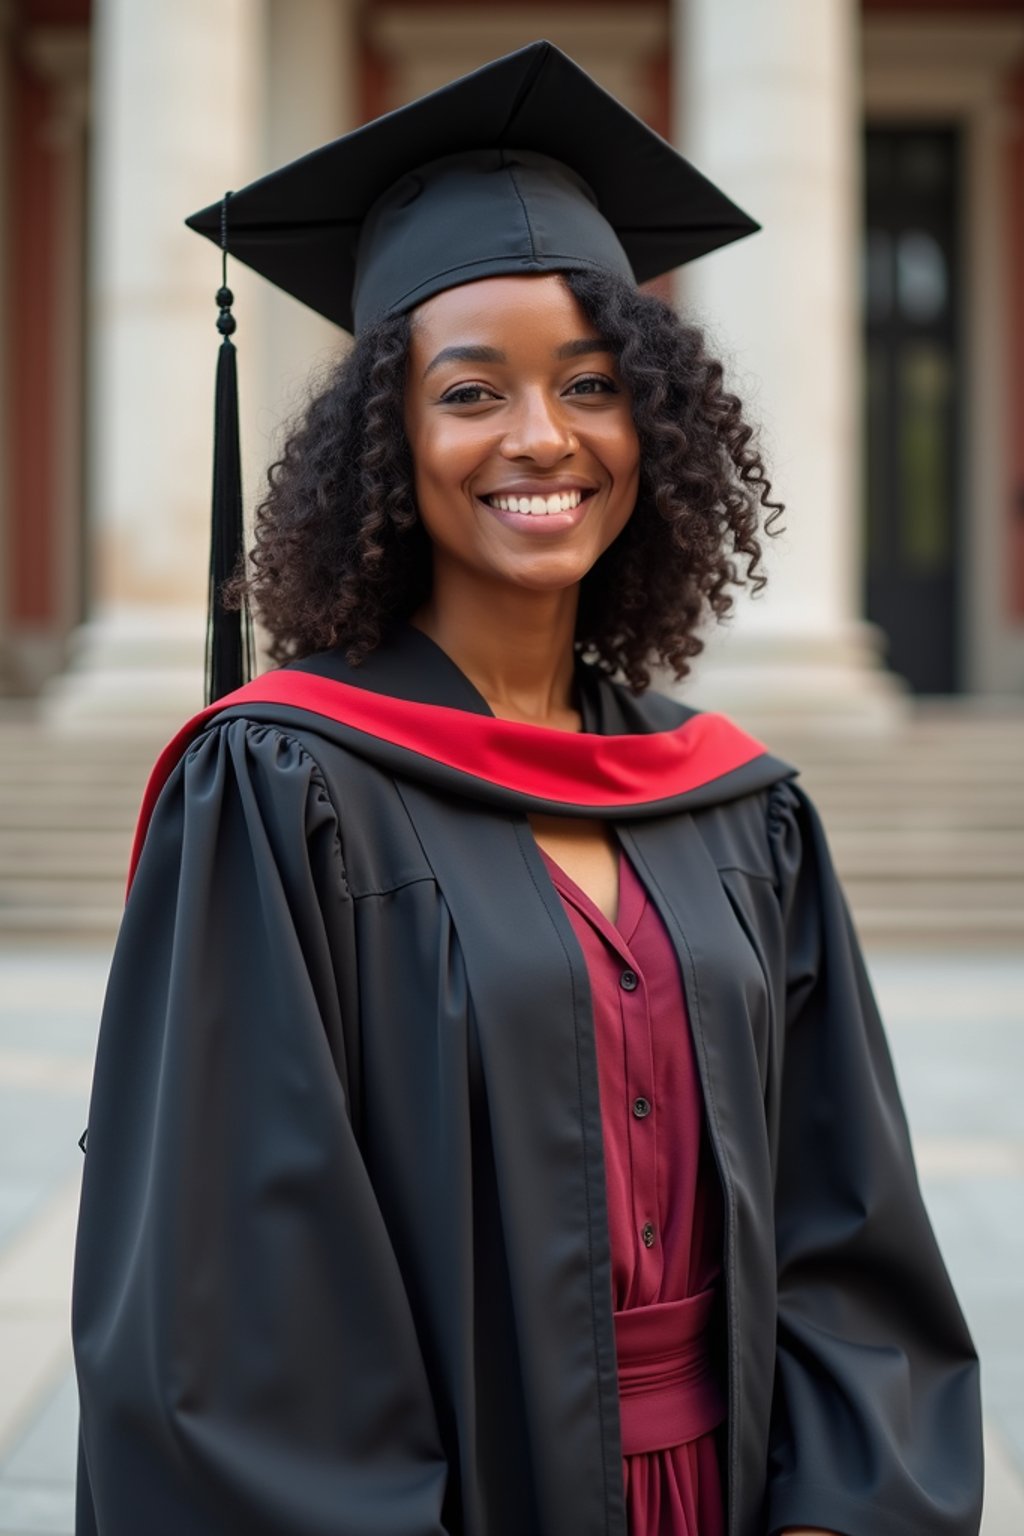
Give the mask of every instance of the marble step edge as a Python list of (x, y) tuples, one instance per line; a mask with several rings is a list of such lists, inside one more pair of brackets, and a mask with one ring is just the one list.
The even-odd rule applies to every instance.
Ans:
[[(858, 935), (865, 946), (882, 947), (891, 944), (948, 945), (952, 942), (996, 947), (1005, 952), (1006, 945), (1024, 943), (1024, 910), (1009, 912), (1002, 908), (976, 908), (959, 911), (932, 912), (899, 907), (855, 908), (852, 914)], [(115, 938), (121, 915), (120, 910), (110, 907), (86, 911), (71, 907), (48, 907), (11, 910), (0, 908), (0, 939), (53, 941), (65, 938), (76, 938), (108, 944)]]
[[(802, 778), (797, 781), (823, 815), (856, 813), (861, 815), (876, 809), (888, 816), (891, 812), (917, 808), (936, 813), (945, 809), (975, 812), (980, 808), (997, 808), (1000, 813), (1024, 818), (1024, 782), (977, 783), (943, 787), (881, 781), (876, 785), (865, 784), (844, 786), (824, 785)], [(51, 813), (54, 808), (64, 807), (87, 820), (94, 815), (134, 821), (143, 800), (143, 789), (120, 790), (104, 785), (83, 786), (57, 782), (37, 783), (14, 790), (0, 786), (0, 827), (11, 824), (13, 818)]]
[[(918, 880), (899, 876), (860, 878), (838, 871), (850, 907), (863, 910), (878, 906), (899, 911), (909, 909), (936, 915), (946, 911), (999, 910), (1015, 921), (1024, 918), (1024, 880), (975, 880), (959, 878), (940, 880), (930, 876)], [(0, 913), (12, 914), (19, 911), (119, 909), (123, 898), (123, 877), (97, 878), (91, 875), (81, 878), (61, 877), (12, 880), (0, 879)]]
[[(825, 821), (825, 831), (834, 861), (840, 866), (861, 868), (865, 863), (887, 870), (903, 867), (948, 867), (954, 875), (973, 864), (998, 872), (1012, 872), (1016, 866), (1024, 876), (1024, 822), (1012, 826), (1004, 820), (993, 826), (936, 824), (926, 819), (909, 826), (904, 822), (866, 828), (856, 818)], [(82, 828), (53, 821), (44, 827), (21, 826), (16, 830), (0, 828), (0, 876), (13, 869), (21, 869), (36, 862), (77, 867), (94, 859), (105, 865), (118, 858), (126, 859), (132, 843), (133, 827), (123, 823)]]
[[(905, 849), (892, 839), (886, 848), (840, 848), (832, 841), (834, 862), (844, 882), (875, 880), (882, 882), (942, 881), (948, 883), (990, 883), (1001, 888), (1010, 882), (1024, 883), (1024, 852), (973, 851), (967, 847), (938, 847), (933, 850)], [(58, 839), (42, 847), (14, 851), (6, 849), (0, 837), (0, 889), (36, 879), (59, 881), (123, 880), (129, 865), (129, 839), (122, 838), (109, 848), (68, 849)]]

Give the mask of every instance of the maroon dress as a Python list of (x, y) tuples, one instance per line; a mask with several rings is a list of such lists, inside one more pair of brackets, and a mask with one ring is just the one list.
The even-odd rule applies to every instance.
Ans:
[(613, 924), (547, 853), (543, 857), (583, 952), (591, 982), (601, 1101), (620, 1394), (624, 1483), (629, 1536), (723, 1536), (724, 1520), (718, 1437), (725, 1414), (724, 1391), (710, 1342), (709, 1325), (721, 1274), (721, 1198), (704, 1130), (702, 1099), (676, 956), (658, 913), (624, 853), (619, 854), (619, 911)]

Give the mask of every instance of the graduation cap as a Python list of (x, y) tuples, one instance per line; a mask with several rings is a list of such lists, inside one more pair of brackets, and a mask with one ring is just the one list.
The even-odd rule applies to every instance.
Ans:
[(188, 226), (220, 245), (226, 267), (217, 299), (222, 340), (218, 369), (207, 679), (208, 701), (240, 684), (247, 664), (246, 620), (223, 611), (217, 594), (236, 565), (243, 541), (232, 302), (225, 275), (228, 252), (339, 326), (356, 334), (384, 316), (405, 312), (437, 292), (487, 276), (598, 269), (641, 283), (755, 231), (760, 227), (670, 146), (550, 42), (539, 41), (515, 51), (298, 159), (187, 218)]

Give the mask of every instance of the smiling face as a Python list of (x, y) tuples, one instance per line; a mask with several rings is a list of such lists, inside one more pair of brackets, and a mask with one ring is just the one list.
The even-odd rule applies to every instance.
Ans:
[(434, 547), (434, 593), (454, 594), (460, 586), (547, 591), (574, 589), (627, 523), (637, 500), (640, 446), (614, 356), (558, 275), (488, 278), (450, 289), (427, 300), (413, 312), (405, 412), (420, 516)]

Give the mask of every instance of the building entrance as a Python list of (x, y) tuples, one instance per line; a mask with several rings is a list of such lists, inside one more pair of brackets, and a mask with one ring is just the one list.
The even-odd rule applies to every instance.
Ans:
[(962, 402), (966, 395), (960, 339), (962, 285), (958, 245), (960, 144), (958, 129), (915, 126), (871, 126), (866, 135), (863, 273), (865, 343), (864, 476), (867, 616), (888, 635), (888, 664), (918, 692), (943, 693), (958, 690), (958, 588), (961, 566)]

